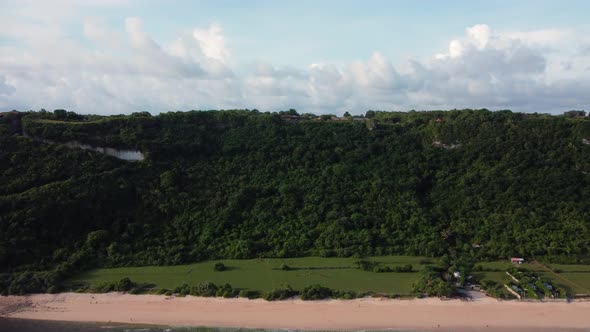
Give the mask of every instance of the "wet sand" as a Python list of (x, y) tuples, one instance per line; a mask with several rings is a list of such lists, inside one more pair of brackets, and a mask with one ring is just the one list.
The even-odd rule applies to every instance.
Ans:
[(0, 297), (0, 317), (83, 322), (108, 322), (181, 326), (235, 327), (246, 328), (325, 330), (368, 330), (397, 329), (443, 331), (471, 331), (475, 330), (498, 331), (569, 331), (590, 329), (590, 302), (535, 302), (501, 301), (485, 297), (476, 298), (472, 301), (452, 300), (442, 300), (437, 298), (401, 300), (370, 298), (351, 300), (335, 300), (313, 301), (290, 300), (271, 302), (260, 300), (187, 297), (174, 297), (154, 295), (132, 295), (115, 293), (103, 294), (87, 294), (65, 293), (56, 295), (48, 294)]

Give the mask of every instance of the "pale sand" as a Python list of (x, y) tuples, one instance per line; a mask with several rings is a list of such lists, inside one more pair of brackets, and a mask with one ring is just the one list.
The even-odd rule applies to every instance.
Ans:
[(85, 294), (66, 293), (53, 295), (48, 294), (0, 297), (0, 317), (72, 321), (137, 323), (178, 326), (240, 327), (244, 328), (357, 330), (364, 329), (403, 329), (440, 331), (475, 330), (497, 331), (518, 330), (559, 330), (590, 329), (590, 302), (535, 302), (499, 301), (484, 297), (471, 301), (430, 299), (394, 300), (369, 298), (345, 301), (339, 300), (311, 301), (292, 300), (271, 302), (259, 300), (185, 297), (181, 298), (152, 295), (102, 294)]

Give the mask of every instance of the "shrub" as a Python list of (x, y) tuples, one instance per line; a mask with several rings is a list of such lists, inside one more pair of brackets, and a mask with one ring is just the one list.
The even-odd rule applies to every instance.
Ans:
[(286, 271), (292, 270), (291, 269), (291, 267), (286, 264), (283, 263), (281, 266), (281, 270)]
[(414, 267), (410, 264), (407, 264), (403, 266), (396, 266), (394, 269), (395, 272), (404, 272), (402, 273), (408, 272), (412, 272), (413, 268)]
[(163, 295), (168, 293), (170, 291), (167, 289), (160, 289), (156, 291), (155, 290), (155, 294), (159, 295)]
[(203, 282), (196, 286), (192, 286), (190, 289), (190, 295), (197, 296), (211, 297), (216, 296), (216, 293), (218, 289), (218, 286), (211, 282)]
[(442, 279), (440, 275), (434, 272), (424, 272), (420, 279), (417, 280), (413, 285), (413, 292), (417, 295), (439, 296), (439, 297), (443, 296), (447, 297), (451, 296), (454, 291), (453, 286), (449, 283)]
[(141, 288), (135, 287), (129, 290), (129, 294), (136, 295), (141, 293)]
[(126, 292), (137, 286), (137, 284), (129, 279), (130, 278), (124, 277), (126, 278), (123, 278), (117, 283), (115, 288), (117, 291)]
[(93, 292), (100, 293), (107, 293), (115, 290), (116, 289), (115, 284), (114, 284), (110, 282), (102, 282), (98, 284), (92, 289)]
[(360, 259), (356, 261), (355, 260), (354, 264), (357, 269), (360, 269), (366, 271), (373, 271), (377, 264), (368, 260), (364, 259)]
[(373, 269), (374, 272), (379, 273), (384, 273), (393, 272), (400, 273), (411, 272), (413, 271), (413, 267), (411, 264), (407, 264), (403, 266), (396, 266), (392, 268), (388, 266), (384, 267), (375, 266)]
[(345, 291), (333, 290), (332, 293), (332, 298), (339, 299), (343, 299), (347, 300), (357, 298), (357, 293), (353, 291)]
[(262, 295), (263, 294), (259, 291), (253, 290), (241, 290), (239, 293), (239, 297), (251, 299), (256, 299), (261, 297)]
[(189, 294), (190, 294), (190, 286), (186, 283), (182, 285), (175, 288), (173, 291), (175, 294), (179, 294), (181, 296), (185, 296)]
[(214, 267), (214, 271), (221, 272), (221, 271), (225, 271), (226, 270), (226, 266), (223, 263), (219, 262), (217, 263), (216, 263)]
[(314, 285), (312, 285), (305, 288), (302, 293), (301, 295), (301, 299), (304, 300), (315, 300), (324, 299), (332, 297), (333, 293), (331, 289), (322, 286), (318, 284)]
[(298, 294), (298, 292), (292, 289), (291, 286), (287, 285), (285, 287), (279, 288), (274, 289), (264, 294), (264, 299), (268, 301), (279, 300), (283, 300), (294, 296)]
[(238, 290), (234, 290), (230, 284), (227, 283), (221, 287), (218, 288), (216, 292), (216, 296), (220, 297), (229, 298), (236, 297), (238, 292), (236, 291)]
[(79, 287), (74, 290), (75, 293), (85, 293), (91, 291), (90, 287), (86, 285)]

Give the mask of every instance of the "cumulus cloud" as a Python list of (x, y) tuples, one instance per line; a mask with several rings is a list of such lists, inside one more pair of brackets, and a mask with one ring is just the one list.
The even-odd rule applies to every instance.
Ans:
[(479, 24), (472, 27), (466, 29), (468, 36), (473, 39), (478, 49), (484, 49), (489, 41), (491, 33), (489, 26), (483, 24)]
[(576, 31), (569, 29), (540, 29), (542, 30), (527, 31), (523, 31), (507, 32), (505, 37), (512, 39), (516, 39), (530, 45), (541, 46), (546, 46), (550, 47), (558, 44), (573, 37), (575, 37)]
[(120, 49), (124, 47), (124, 43), (120, 36), (106, 27), (104, 23), (100, 19), (94, 18), (86, 18), (83, 23), (83, 32), (85, 37), (95, 44), (99, 46), (107, 47), (115, 49)]
[(447, 47), (426, 60), (412, 58), (396, 63), (377, 51), (367, 59), (361, 59), (342, 65), (320, 62), (298, 67), (261, 61), (243, 65), (231, 49), (231, 39), (226, 38), (221, 25), (214, 23), (207, 26), (191, 27), (166, 43), (159, 42), (147, 33), (141, 19), (129, 16), (116, 29), (95, 18), (85, 18), (80, 25), (83, 41), (70, 37), (58, 23), (15, 21), (16, 26), (0, 31), (0, 36), (22, 39), (22, 44), (0, 46), (0, 108), (11, 109), (65, 108), (86, 113), (112, 114), (146, 110), (154, 112), (194, 109), (258, 108), (264, 110), (295, 108), (303, 112), (332, 113), (363, 113), (368, 109), (394, 110), (477, 107), (496, 109), (510, 108), (519, 111), (558, 112), (572, 108), (588, 108), (587, 92), (590, 88), (590, 54), (577, 37), (583, 34), (576, 30), (498, 31), (484, 24), (467, 27), (463, 35), (450, 39)]
[(213, 24), (207, 29), (195, 29), (192, 34), (199, 44), (204, 54), (211, 59), (217, 60), (222, 63), (226, 63), (229, 60), (230, 56), (229, 50), (226, 47), (224, 34), (223, 36), (221, 27), (217, 24)]

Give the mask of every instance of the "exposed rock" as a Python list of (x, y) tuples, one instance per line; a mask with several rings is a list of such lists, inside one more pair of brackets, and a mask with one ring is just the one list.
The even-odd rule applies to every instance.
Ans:
[(461, 144), (446, 144), (439, 141), (433, 141), (432, 146), (445, 149), (453, 149), (457, 148), (461, 146)]

